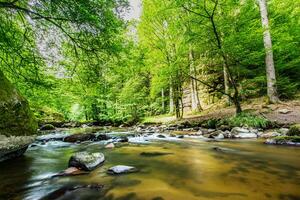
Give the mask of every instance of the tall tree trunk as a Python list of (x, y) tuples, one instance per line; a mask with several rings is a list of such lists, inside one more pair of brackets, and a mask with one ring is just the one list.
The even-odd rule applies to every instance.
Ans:
[(174, 99), (174, 94), (173, 90), (172, 85), (170, 85), (169, 94), (169, 100), (170, 106), (169, 104), (170, 109), (169, 107), (169, 113), (172, 114), (174, 113), (174, 101), (173, 97)]
[(266, 55), (265, 61), (266, 63), (266, 67), (267, 87), (267, 92), (270, 103), (276, 103), (280, 100), (279, 99), (277, 95), (276, 80), (275, 70), (273, 57), (272, 44), (271, 36), (270, 32), (268, 16), (267, 5), (266, 0), (258, 0), (260, 9), (261, 16), (262, 26), (264, 30), (263, 37), (264, 44)]
[[(225, 63), (224, 61), (223, 67), (224, 83), (225, 93), (228, 94), (229, 94), (229, 89), (230, 85), (229, 85), (228, 68), (226, 64)], [(230, 99), (231, 98), (227, 97), (227, 104), (230, 105), (231, 101), (230, 103)]]
[(164, 95), (165, 97), (164, 93), (164, 89), (162, 87), (161, 93), (161, 97), (162, 101), (161, 99), (162, 107), (162, 111), (164, 114), (165, 110), (165, 100)]
[[(190, 84), (190, 92), (191, 104), (191, 108), (192, 112), (196, 111), (198, 112), (202, 110), (198, 93), (198, 89), (197, 82), (193, 79), (191, 77)], [(195, 77), (196, 77), (196, 71), (194, 63), (194, 58), (193, 51), (190, 45), (189, 52), (189, 56), (190, 74)]]

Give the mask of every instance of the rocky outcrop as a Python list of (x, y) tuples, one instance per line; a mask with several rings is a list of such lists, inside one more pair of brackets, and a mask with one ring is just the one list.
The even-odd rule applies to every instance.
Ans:
[(0, 135), (4, 135), (8, 136), (15, 135), (13, 136), (26, 135), (32, 135), (36, 133), (37, 127), (37, 123), (30, 109), (27, 101), (17, 90), (9, 81), (0, 70)]
[(14, 137), (16, 136), (7, 137), (3, 135), (1, 135), (0, 138), (0, 162), (3, 161), (14, 158), (18, 157), (24, 154), (28, 147), (35, 139), (35, 137), (29, 136), (24, 136)]
[(112, 167), (109, 169), (108, 169), (107, 173), (113, 175), (123, 174), (136, 172), (138, 171), (137, 168), (130, 166), (121, 165), (117, 165), (117, 166)]
[(103, 154), (101, 153), (90, 153), (83, 151), (85, 152), (80, 152), (76, 153), (72, 156), (71, 157), (69, 161), (69, 167), (73, 167), (84, 170), (89, 171), (90, 171), (94, 169), (100, 165), (105, 161), (105, 158)]

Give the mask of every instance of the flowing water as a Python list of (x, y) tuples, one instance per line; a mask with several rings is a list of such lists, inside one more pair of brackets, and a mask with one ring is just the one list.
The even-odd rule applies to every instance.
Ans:
[[(102, 142), (87, 142), (79, 144), (69, 144), (61, 142), (50, 142), (46, 144), (29, 148), (23, 157), (0, 163), (0, 199), (18, 199), (32, 200), (39, 199), (53, 191), (67, 185), (73, 185), (99, 183), (104, 185), (104, 189), (100, 191), (94, 190), (84, 190), (68, 193), (59, 199), (79, 199), (90, 200), (94, 199), (113, 200), (184, 200), (220, 199), (224, 200), (247, 199), (283, 199), (300, 199), (300, 148), (294, 147), (264, 145), (261, 140), (244, 140), (209, 142), (198, 139), (187, 138), (173, 141), (156, 141), (149, 144), (123, 144), (113, 149), (105, 149)], [(94, 152), (104, 152), (106, 159), (104, 165), (91, 172), (90, 174), (77, 176), (49, 178), (53, 175), (67, 168), (68, 161), (72, 153), (83, 150)], [(112, 166), (120, 164), (134, 166), (141, 170), (137, 173), (115, 176), (106, 174), (106, 170)], [(163, 152), (172, 154), (158, 156), (141, 156), (141, 152)], [(225, 152), (215, 151), (214, 147), (224, 148)]]

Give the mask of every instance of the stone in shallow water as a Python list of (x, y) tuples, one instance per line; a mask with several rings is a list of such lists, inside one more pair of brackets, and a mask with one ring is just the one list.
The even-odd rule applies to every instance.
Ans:
[(117, 166), (112, 167), (109, 169), (108, 169), (107, 173), (112, 175), (123, 174), (136, 172), (138, 171), (137, 168), (130, 166), (121, 165), (117, 165)]
[(143, 152), (139, 155), (147, 157), (151, 157), (160, 156), (173, 154), (174, 153), (162, 152)]
[(90, 140), (94, 140), (96, 136), (93, 134), (72, 134), (74, 135), (70, 135), (64, 138), (64, 142), (71, 142), (69, 143), (81, 142)]
[(234, 127), (231, 131), (231, 133), (234, 139), (235, 138), (241, 138), (239, 139), (248, 138), (257, 138), (257, 133), (256, 135), (257, 130), (254, 130), (254, 129), (250, 131), (250, 130), (243, 128), (238, 127)]
[(106, 145), (105, 148), (106, 148), (110, 149), (115, 148), (115, 145), (112, 143), (110, 143)]
[(105, 160), (105, 158), (103, 154), (101, 153), (90, 153), (83, 151), (85, 152), (80, 152), (76, 153), (72, 156), (71, 157), (69, 161), (69, 167), (76, 167), (76, 168), (88, 171), (90, 171), (94, 169), (104, 162)]

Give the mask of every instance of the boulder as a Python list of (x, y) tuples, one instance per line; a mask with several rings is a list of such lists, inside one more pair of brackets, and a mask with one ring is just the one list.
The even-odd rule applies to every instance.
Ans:
[(270, 138), (278, 136), (282, 135), (281, 134), (275, 131), (270, 131), (272, 132), (267, 132), (260, 135), (261, 138)]
[(86, 171), (90, 171), (94, 169), (100, 165), (105, 161), (105, 158), (103, 154), (101, 153), (89, 153), (85, 151), (81, 152), (79, 152), (72, 155), (69, 161), (69, 167), (75, 167)]
[(12, 137), (1, 136), (0, 145), (0, 162), (3, 161), (14, 158), (18, 157), (24, 154), (28, 147), (35, 139), (35, 137), (31, 136), (10, 136)]
[(44, 124), (46, 125), (42, 125), (40, 128), (40, 130), (44, 131), (45, 130), (55, 130), (55, 127), (51, 124)]
[(35, 119), (33, 114), (30, 109), (28, 102), (10, 82), (4, 75), (0, 69), (0, 135), (4, 135), (9, 136), (13, 135), (16, 136), (27, 135), (31, 135), (35, 134), (38, 127)]
[(121, 165), (117, 165), (117, 166), (112, 167), (108, 169), (107, 173), (113, 175), (123, 174), (136, 172), (138, 171), (137, 168), (130, 166)]
[(72, 134), (74, 135), (70, 135), (66, 137), (65, 137), (63, 141), (66, 142), (74, 143), (77, 142), (81, 142), (91, 140), (93, 140), (97, 137), (93, 134)]
[(225, 137), (223, 133), (219, 133), (221, 134), (217, 134), (219, 135), (213, 138), (215, 139), (224, 139)]
[(232, 129), (231, 132), (232, 137), (235, 138), (245, 139), (250, 138), (257, 138), (257, 133), (254, 133), (257, 131), (255, 130), (254, 129), (250, 131), (250, 130), (244, 128), (236, 127)]
[(100, 134), (98, 135), (97, 135), (95, 140), (98, 141), (108, 140), (111, 138), (106, 134)]
[(209, 133), (205, 134), (206, 137), (216, 139), (216, 137), (217, 137), (221, 134), (222, 134), (224, 139), (223, 131), (219, 130)]
[(129, 139), (125, 136), (123, 136), (118, 138), (117, 137), (116, 142), (124, 143), (129, 141)]

